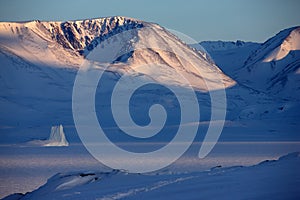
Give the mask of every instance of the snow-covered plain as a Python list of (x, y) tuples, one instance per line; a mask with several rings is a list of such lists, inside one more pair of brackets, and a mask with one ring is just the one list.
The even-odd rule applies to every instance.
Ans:
[[(300, 152), (299, 99), (299, 44), (299, 27), (285, 30), (263, 44), (244, 42), (201, 42), (214, 60), (216, 65), (158, 25), (124, 17), (99, 18), (98, 19), (64, 22), (45, 22), (35, 21), (23, 23), (0, 23), (0, 108), (1, 112), (0, 119), (0, 197), (19, 192), (24, 193), (32, 191), (47, 183), (39, 189), (27, 195), (14, 195), (10, 198), (39, 199), (75, 198), (80, 199), (118, 199), (122, 198), (137, 199), (166, 199), (196, 199), (219, 198), (226, 199), (261, 198), (295, 199), (299, 198), (299, 172), (295, 169), (299, 163), (299, 154), (293, 154), (278, 161), (255, 165), (261, 161), (275, 159), (292, 152)], [(197, 94), (201, 113), (200, 119), (192, 123), (200, 126), (193, 144), (181, 158), (171, 165), (159, 171), (148, 174), (133, 174), (118, 170), (113, 171), (96, 160), (84, 147), (79, 138), (73, 121), (72, 110), (72, 89), (78, 68), (88, 59), (99, 62), (108, 62), (112, 56), (117, 56), (103, 78), (101, 87), (96, 94), (96, 99), (106, 96), (120, 76), (126, 75), (138, 81), (154, 75), (154, 82), (185, 87), (182, 81), (173, 76), (173, 71), (179, 72), (190, 81)], [(148, 139), (144, 142), (137, 140), (130, 140), (120, 132), (109, 116), (110, 100), (96, 101), (97, 115), (110, 138), (123, 148), (136, 152), (143, 152), (161, 148), (169, 141), (178, 122), (176, 107), (176, 102), (169, 93), (159, 88), (151, 87), (140, 92), (133, 103), (136, 119), (141, 124), (149, 124), (144, 104), (157, 103), (156, 99), (170, 110), (171, 115), (165, 129), (164, 135)], [(227, 99), (227, 112), (225, 125), (218, 143), (209, 155), (203, 159), (198, 159), (198, 152), (209, 124), (211, 103), (206, 81), (213, 83), (213, 90), (219, 91), (219, 84), (214, 75), (217, 71), (226, 89)], [(62, 124), (69, 146), (52, 146), (32, 145), (32, 141), (47, 141), (52, 126)], [(186, 55), (192, 55), (198, 62), (202, 78), (197, 77), (189, 62), (169, 52), (179, 51)], [(155, 76), (158, 72), (149, 67), (151, 63), (163, 64), (169, 67), (163, 75)], [(116, 40), (105, 40), (125, 30), (133, 30), (123, 37)], [(114, 158), (118, 163), (127, 162), (126, 158)], [(152, 161), (159, 162), (165, 158), (161, 157)], [(222, 120), (211, 122), (217, 126)], [(153, 48), (141, 48), (150, 44)], [(264, 84), (269, 80), (273, 80), (272, 84)], [(99, 52), (101, 57), (92, 57)], [(240, 165), (249, 167), (231, 167)], [(265, 75), (259, 74), (261, 69)], [(102, 70), (100, 67), (92, 70)], [(285, 84), (278, 84), (285, 80)]]

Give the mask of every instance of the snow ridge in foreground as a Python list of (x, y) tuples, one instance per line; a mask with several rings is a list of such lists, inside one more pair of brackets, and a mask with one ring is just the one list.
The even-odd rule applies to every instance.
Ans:
[(203, 199), (214, 197), (220, 199), (231, 199), (235, 198), (258, 199), (264, 198), (281, 199), (296, 199), (300, 197), (299, 184), (300, 172), (294, 168), (300, 164), (300, 154), (297, 152), (282, 157), (277, 160), (267, 160), (256, 165), (248, 167), (241, 166), (224, 168), (220, 166), (213, 168), (209, 171), (179, 174), (169, 172), (146, 174), (133, 174), (118, 170), (113, 170), (109, 172), (80, 172), (64, 174), (59, 173), (49, 179), (45, 185), (34, 191), (21, 196), (18, 194), (10, 195), (8, 199), (14, 197), (24, 199), (34, 199), (43, 196), (43, 199), (121, 199), (163, 199), (167, 196), (170, 199)]

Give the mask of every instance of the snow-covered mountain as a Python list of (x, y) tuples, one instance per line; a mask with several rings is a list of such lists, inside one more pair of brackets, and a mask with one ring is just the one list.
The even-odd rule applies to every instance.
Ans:
[(217, 51), (226, 51), (234, 49), (239, 49), (244, 47), (248, 47), (257, 43), (250, 42), (246, 42), (239, 40), (235, 41), (237, 42), (229, 41), (224, 41), (218, 40), (220, 41), (206, 41), (200, 42), (201, 46), (203, 46), (208, 52)]
[(299, 99), (300, 89), (300, 50), (300, 27), (294, 27), (282, 31), (262, 44), (256, 51), (249, 55), (249, 56), (242, 68), (237, 71), (234, 76), (240, 83), (261, 91), (266, 92), (274, 96), (287, 99)]
[[(68, 198), (85, 197), (87, 191), (92, 199), (98, 197), (119, 199), (123, 197), (134, 198), (149, 194), (149, 199), (177, 193), (177, 185), (183, 184), (183, 196), (192, 189), (191, 198), (198, 198), (199, 192), (209, 191), (205, 194), (209, 197), (216, 193), (214, 183), (239, 185), (246, 177), (251, 179), (236, 190), (247, 192), (247, 196), (252, 197), (253, 191), (249, 184), (267, 187), (257, 193), (263, 195), (287, 195), (287, 191), (297, 192), (298, 185), (294, 183), (292, 190), (282, 187), (281, 181), (274, 181), (274, 177), (280, 180), (286, 172), (291, 178), (294, 174), (290, 167), (296, 167), (299, 161), (299, 154), (293, 154), (291, 160), (283, 158), (278, 162), (266, 162), (261, 165), (248, 168), (224, 168), (220, 166), (251, 165), (264, 159), (277, 158), (282, 154), (299, 150), (299, 128), (299, 101), (294, 100), (298, 92), (288, 93), (300, 85), (290, 78), (299, 76), (299, 70), (296, 64), (299, 60), (298, 47), (299, 36), (295, 28), (286, 31), (263, 44), (244, 42), (201, 42), (211, 57), (200, 47), (199, 53), (159, 25), (125, 17), (108, 17), (96, 19), (61, 22), (43, 22), (39, 21), (21, 22), (0, 22), (0, 126), (1, 170), (0, 180), (3, 184), (0, 191), (0, 198), (12, 193), (31, 191), (44, 184), (49, 176), (60, 172), (65, 173), (52, 177), (45, 186), (25, 196), (17, 194), (7, 198), (38, 198), (42, 193), (44, 198), (61, 197)], [(88, 153), (76, 133), (72, 111), (72, 89), (79, 69), (91, 63), (91, 67), (83, 70), (103, 73), (95, 95), (95, 111), (100, 124), (108, 131), (106, 135), (124, 149), (138, 153), (159, 149), (166, 144), (174, 137), (181, 114), (177, 111), (179, 106), (171, 92), (159, 87), (149, 86), (138, 91), (133, 98), (130, 110), (133, 119), (140, 125), (147, 125), (149, 121), (149, 107), (154, 104), (163, 105), (168, 115), (167, 128), (150, 139), (128, 139), (128, 135), (122, 133), (112, 118), (110, 93), (121, 77), (127, 77), (128, 82), (124, 86), (130, 88), (132, 83), (147, 80), (166, 86), (172, 85), (186, 91), (187, 87), (186, 82), (177, 75), (179, 74), (189, 81), (194, 90), (201, 110), (201, 119), (184, 124), (186, 127), (199, 125), (196, 138), (183, 158), (165, 171), (145, 175), (131, 174), (118, 170), (110, 172), (96, 172), (107, 169)], [(208, 158), (199, 160), (197, 156), (200, 144), (208, 127), (224, 123), (223, 119), (211, 120), (211, 94), (217, 94), (221, 86), (225, 87), (227, 99), (225, 104), (219, 105), (216, 112), (227, 106), (226, 121), (219, 143)], [(275, 75), (280, 81), (286, 74), (287, 84), (278, 88)], [(63, 124), (65, 130), (54, 128), (49, 138), (49, 131), (52, 125)], [(124, 157), (112, 160), (121, 163), (128, 163), (128, 159)], [(163, 156), (158, 156), (152, 163), (158, 163), (167, 159)], [(226, 189), (216, 191), (222, 199), (226, 193)], [(271, 73), (259, 74), (264, 65)], [(213, 170), (197, 173), (188, 172), (204, 170), (214, 166)], [(262, 179), (252, 180), (258, 174), (266, 175)], [(292, 99), (288, 95), (281, 99), (281, 93), (293, 94)], [(268, 80), (272, 79), (275, 83), (270, 89)], [(71, 173), (67, 171), (85, 171), (86, 173)], [(82, 90), (83, 102), (88, 101)], [(54, 147), (44, 147), (49, 141)], [(273, 72), (270, 63), (276, 63)], [(207, 183), (213, 183), (207, 191)], [(180, 168), (183, 174), (175, 172)], [(270, 167), (272, 173), (266, 174)], [(124, 94), (119, 92), (118, 99)], [(83, 84), (87, 89), (91, 86)], [(275, 92), (281, 88), (280, 94)], [(108, 65), (107, 71), (102, 70)], [(232, 182), (232, 176), (237, 178)], [(256, 85), (255, 80), (261, 81)], [(137, 162), (145, 164), (143, 160)]]
[[(84, 62), (89, 61), (104, 63), (110, 62), (109, 71), (114, 73), (106, 73), (106, 83), (116, 81), (116, 76), (124, 74), (137, 78), (150, 77), (156, 82), (184, 87), (186, 83), (177, 78), (173, 73), (179, 73), (188, 80), (192, 87), (199, 91), (206, 92), (210, 89), (218, 90), (223, 85), (230, 87), (237, 83), (227, 76), (216, 66), (192, 48), (187, 45), (165, 29), (156, 24), (125, 17), (109, 17), (96, 19), (61, 22), (43, 22), (39, 21), (21, 22), (0, 22), (1, 83), (1, 109), (4, 114), (0, 116), (2, 123), (12, 124), (33, 122), (39, 124), (50, 119), (53, 124), (72, 122), (71, 105), (72, 88), (77, 71)], [(164, 72), (157, 76), (157, 71), (149, 65), (158, 64), (168, 66)], [(220, 74), (222, 83), (216, 80), (215, 73)], [(207, 81), (212, 87), (207, 88)], [(33, 116), (31, 118), (25, 117), (29, 115)], [(184, 58), (192, 58), (187, 60)]]
[(212, 41), (205, 41), (200, 43), (211, 56), (217, 65), (228, 75), (242, 85), (270, 95), (276, 98), (277, 97), (284, 99), (295, 100), (299, 99), (299, 90), (300, 84), (299, 79), (300, 53), (299, 55), (300, 45), (300, 27), (291, 27), (280, 32), (275, 36), (262, 43), (258, 43), (238, 41), (234, 42)]
[(248, 42), (237, 40), (236, 42), (218, 41), (204, 41), (199, 43), (210, 55), (214, 61), (227, 75), (232, 76), (234, 72), (242, 66), (244, 65), (244, 63), (249, 56), (251, 52), (253, 52), (258, 48), (259, 48), (261, 44), (260, 43)]
[[(280, 113), (284, 119), (296, 119), (298, 116), (296, 110), (299, 110), (299, 85), (299, 27), (294, 27), (282, 31), (264, 43), (257, 43), (237, 41), (238, 42), (207, 41), (199, 43), (203, 46), (223, 72), (238, 82), (238, 86), (234, 90), (230, 89), (226, 91), (230, 103), (236, 104), (236, 95), (240, 93), (239, 99), (244, 99), (239, 103), (243, 102), (246, 104), (237, 104), (242, 110), (235, 112), (238, 118), (254, 119), (261, 118), (282, 118), (277, 114)], [(252, 90), (256, 95), (242, 94), (246, 92), (240, 88)], [(272, 99), (271, 101), (266, 99)]]
[[(216, 90), (220, 88), (220, 83), (216, 81), (215, 72), (220, 74), (221, 79), (226, 88), (235, 87), (240, 91), (228, 91), (228, 95), (236, 98), (228, 100), (229, 110), (231, 105), (241, 109), (243, 105), (257, 104), (257, 96), (249, 94), (254, 91), (269, 92), (273, 94), (284, 93), (286, 98), (297, 98), (296, 92), (290, 92), (297, 89), (299, 58), (297, 50), (299, 38), (299, 28), (292, 28), (281, 32), (276, 36), (263, 44), (239, 41), (235, 42), (200, 42), (215, 61), (215, 65), (201, 53), (195, 51), (168, 31), (156, 24), (125, 17), (109, 17), (96, 19), (61, 22), (48, 22), (34, 21), (18, 23), (14, 22), (0, 22), (1, 81), (0, 86), (2, 92), (0, 108), (4, 114), (0, 116), (2, 123), (15, 124), (34, 122), (40, 124), (44, 122), (55, 124), (72, 122), (71, 105), (72, 89), (78, 68), (87, 60), (110, 63), (109, 69), (113, 74), (107, 73), (106, 82), (115, 82), (116, 74), (142, 78), (150, 77), (159, 83), (168, 84), (185, 87), (185, 83), (173, 75), (175, 71), (185, 77), (193, 87), (202, 92), (207, 92), (207, 82), (211, 83), (212, 87)], [(170, 68), (158, 75), (156, 70), (152, 69), (150, 64), (163, 64)], [(184, 59), (185, 55), (193, 59), (193, 63), (197, 63), (197, 68)], [(233, 79), (228, 77), (234, 77), (244, 87), (239, 87)], [(127, 35), (117, 36), (127, 31)], [(238, 116), (240, 111), (236, 111), (234, 115)], [(286, 55), (282, 52), (291, 51)], [(114, 41), (107, 39), (114, 37)], [(201, 77), (197, 75), (200, 71)], [(204, 102), (208, 99), (204, 98)]]
[(59, 22), (50, 22), (32, 21), (20, 23), (18, 22), (0, 22), (1, 43), (1, 47), (11, 51), (17, 55), (29, 61), (36, 61), (38, 60), (46, 64), (54, 65), (69, 65), (67, 64), (78, 66), (81, 64), (76, 57), (83, 58), (79, 55), (87, 56), (89, 52), (93, 50), (99, 43), (109, 37), (125, 30), (141, 27), (143, 27), (143, 23), (141, 21), (129, 18), (119, 17), (110, 17), (104, 18), (86, 20)]

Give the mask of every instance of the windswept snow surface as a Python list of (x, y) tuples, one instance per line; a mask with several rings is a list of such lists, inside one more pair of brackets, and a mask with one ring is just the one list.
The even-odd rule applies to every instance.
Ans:
[[(190, 47), (159, 25), (125, 17), (109, 17), (96, 19), (61, 22), (45, 22), (35, 21), (19, 23), (0, 22), (0, 135), (0, 197), (19, 192), (24, 193), (34, 190), (45, 183), (48, 178), (59, 172), (41, 189), (24, 197), (29, 198), (43, 194), (45, 198), (57, 197), (82, 199), (86, 193), (90, 193), (89, 199), (102, 198), (112, 199), (125, 198), (155, 198), (169, 196), (176, 199), (185, 194), (187, 198), (197, 198), (198, 186), (205, 199), (216, 195), (226, 199), (225, 193), (229, 195), (239, 195), (237, 191), (244, 191), (246, 196), (252, 198), (254, 194), (271, 196), (271, 192), (291, 198), (299, 194), (294, 192), (295, 183), (290, 187), (280, 187), (276, 184), (286, 180), (289, 184), (299, 180), (297, 171), (293, 170), (299, 161), (298, 155), (285, 162), (272, 162), (266, 165), (243, 168), (224, 168), (202, 172), (218, 165), (225, 167), (237, 165), (250, 166), (267, 159), (275, 159), (290, 152), (300, 151), (299, 119), (298, 82), (299, 70), (297, 48), (297, 28), (288, 29), (263, 44), (236, 42), (210, 42), (202, 43), (214, 60), (214, 63), (206, 56)], [(157, 84), (171, 85), (185, 89), (186, 84), (175, 76), (174, 72), (181, 74), (189, 80), (196, 93), (201, 113), (199, 120), (186, 123), (185, 126), (200, 125), (193, 145), (178, 161), (155, 174), (139, 175), (116, 170), (112, 172), (89, 154), (79, 139), (74, 125), (72, 113), (72, 91), (77, 71), (87, 60), (96, 63), (92, 70), (99, 71), (103, 70), (103, 65), (109, 65), (96, 91), (96, 114), (108, 137), (124, 149), (136, 152), (144, 152), (156, 150), (168, 143), (179, 123), (178, 103), (169, 91), (156, 87), (143, 88), (132, 100), (132, 115), (137, 124), (147, 125), (149, 121), (147, 108), (154, 103), (162, 104), (170, 114), (163, 134), (146, 140), (128, 139), (111, 119), (109, 93), (122, 76), (130, 77), (133, 82), (151, 78)], [(219, 143), (207, 157), (200, 160), (197, 156), (211, 117), (211, 99), (209, 92), (218, 92), (220, 83), (215, 75), (217, 71), (221, 80), (221, 84), (225, 86), (227, 98), (227, 110), (225, 124)], [(54, 124), (63, 124), (65, 136), (70, 146), (41, 146), (27, 145), (32, 140), (45, 141), (49, 139), (49, 131)], [(198, 65), (202, 77), (197, 76), (195, 69), (191, 62), (178, 55), (174, 55), (174, 51), (191, 57)], [(153, 70), (151, 64), (167, 66), (159, 71)], [(221, 118), (211, 122), (216, 125), (223, 123)], [(243, 183), (239, 179), (248, 179), (252, 186)], [(119, 162), (127, 162), (125, 158), (112, 158)], [(290, 177), (292, 173), (294, 178), (282, 179), (281, 173)], [(121, 37), (113, 37), (125, 31), (129, 31)], [(264, 64), (268, 73), (260, 73)], [(256, 187), (256, 183), (267, 188), (263, 190)], [(217, 190), (205, 190), (206, 185), (211, 188), (217, 187)], [(209, 89), (205, 83), (206, 81), (214, 86)], [(279, 52), (289, 50), (288, 54), (281, 58), (284, 54)], [(161, 157), (152, 162), (160, 162), (165, 158)], [(261, 179), (254, 180), (257, 173)], [(267, 57), (272, 62), (265, 62)], [(284, 79), (286, 84), (281, 84)]]
[(57, 174), (49, 179), (46, 184), (42, 186), (38, 189), (21, 197), (21, 199), (37, 199), (41, 197), (44, 199), (167, 199), (206, 199), (296, 199), (300, 198), (299, 183), (300, 173), (297, 167), (300, 163), (299, 152), (280, 157), (278, 160), (267, 160), (256, 165), (248, 167), (238, 166), (225, 168), (218, 166), (207, 171), (182, 174), (173, 173), (168, 171), (160, 173), (148, 174), (131, 174), (124, 171), (116, 170), (105, 172), (95, 172), (91, 171), (70, 173), (63, 173)]

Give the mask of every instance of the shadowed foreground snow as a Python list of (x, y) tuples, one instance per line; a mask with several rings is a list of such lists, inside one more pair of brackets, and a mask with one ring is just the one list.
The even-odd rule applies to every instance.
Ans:
[(267, 160), (256, 165), (248, 167), (239, 166), (222, 168), (218, 166), (207, 171), (199, 172), (176, 174), (167, 171), (159, 173), (147, 174), (133, 174), (118, 170), (114, 170), (106, 172), (96, 172), (90, 171), (86, 172), (60, 173), (50, 178), (45, 185), (34, 191), (25, 195), (17, 194), (9, 196), (7, 199), (38, 199), (42, 197), (44, 199), (167, 199), (206, 199), (286, 199), (300, 199), (300, 171), (296, 168), (300, 163), (300, 154), (297, 152), (279, 158), (278, 160)]

